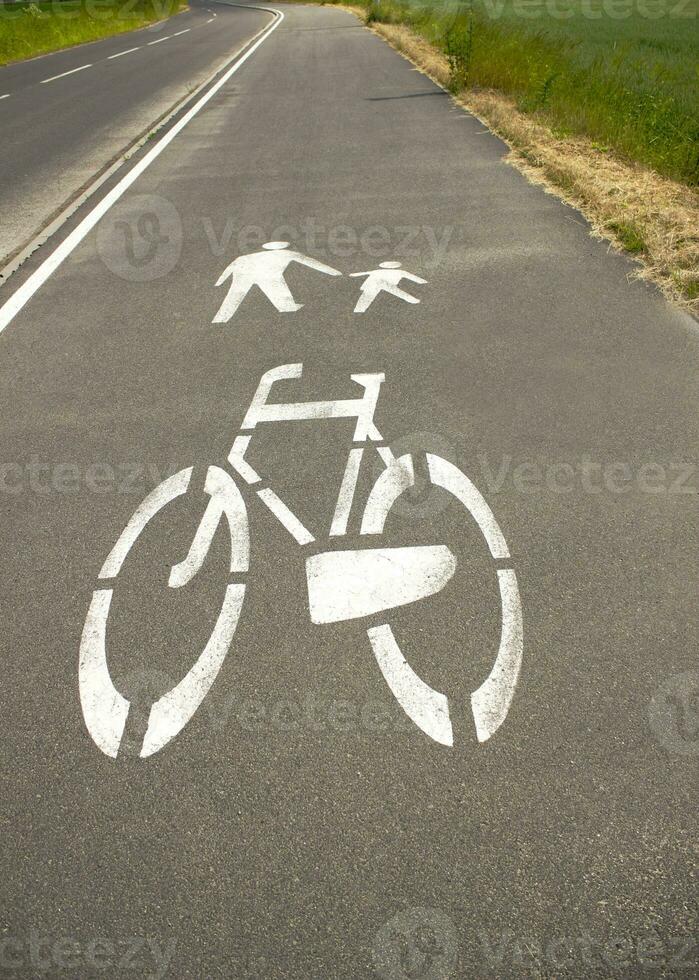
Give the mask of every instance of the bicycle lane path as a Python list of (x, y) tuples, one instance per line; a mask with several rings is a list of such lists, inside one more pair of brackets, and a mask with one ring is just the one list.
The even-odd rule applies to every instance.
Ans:
[[(426, 972), (517, 975), (514, 941), (571, 938), (570, 974), (618, 970), (607, 937), (629, 935), (634, 958), (653, 927), (668, 957), (691, 931), (691, 790), (696, 774), (696, 741), (673, 699), (691, 684), (696, 628), (696, 498), (689, 469), (696, 458), (696, 326), (646, 288), (626, 281), (631, 266), (591, 239), (579, 216), (529, 184), (502, 162), (503, 146), (405, 61), (342, 12), (288, 6), (284, 22), (147, 170), (0, 335), (3, 442), (3, 735), (10, 766), (3, 800), (11, 954), (30, 963), (32, 935), (55, 968), (57, 940), (72, 937), (85, 964), (90, 942), (103, 937), (123, 954), (128, 937), (150, 937), (172, 975), (391, 976), (411, 954)], [(382, 545), (447, 544), (458, 558), (457, 572), (443, 593), (387, 615), (418, 674), (451, 696), (455, 745), (446, 749), (404, 720), (376, 665), (362, 624), (310, 625), (304, 570), (305, 555), (324, 549), (351, 437), (351, 423), (307, 422), (256, 431), (249, 457), (319, 540), (302, 550), (249, 493), (253, 550), (246, 602), (230, 653), (201, 709), (178, 737), (150, 759), (105, 757), (87, 734), (77, 693), (80, 635), (101, 564), (146, 492), (184, 466), (223, 463), (262, 374), (277, 365), (300, 362), (304, 377), (278, 385), (273, 401), (358, 397), (350, 373), (385, 372), (375, 423), (397, 452), (433, 452), (458, 465), (484, 493), (506, 536), (519, 580), (524, 614), (524, 662), (509, 717), (488, 743), (476, 743), (467, 695), (491, 668), (500, 626), (495, 572), (478, 534), (457, 507), (427, 485), (390, 516)], [(109, 637), (109, 667), (123, 694), (163, 693), (186, 673), (212, 629), (225, 585), (226, 543), (218, 538), (202, 572), (181, 592), (166, 589), (168, 568), (186, 555), (206, 498), (198, 492), (171, 507), (145, 532), (115, 593)], [(278, 314), (259, 292), (246, 298), (227, 324), (213, 324), (228, 287), (214, 285), (231, 260), (276, 239), (343, 273), (341, 278), (293, 265), (286, 275), (301, 311)], [(402, 283), (419, 305), (380, 294), (364, 314), (354, 313), (362, 281), (349, 276), (395, 260), (427, 283)], [(381, 468), (373, 463), (362, 475), (345, 547), (358, 548), (362, 504)], [(144, 975), (158, 964), (145, 944), (137, 960)]]

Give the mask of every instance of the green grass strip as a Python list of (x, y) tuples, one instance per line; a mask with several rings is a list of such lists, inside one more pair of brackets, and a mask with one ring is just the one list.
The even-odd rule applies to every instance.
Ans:
[(0, 4), (0, 65), (137, 29), (166, 18), (187, 6), (182, 0), (51, 0), (43, 3)]

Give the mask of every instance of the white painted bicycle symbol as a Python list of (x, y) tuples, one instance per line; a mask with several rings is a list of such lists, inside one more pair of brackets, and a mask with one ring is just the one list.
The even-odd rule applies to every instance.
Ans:
[[(384, 374), (353, 374), (350, 379), (363, 389), (361, 397), (313, 402), (273, 403), (268, 400), (275, 381), (300, 379), (302, 364), (286, 364), (264, 373), (227, 458), (232, 470), (281, 523), (300, 546), (310, 545), (316, 538), (247, 462), (246, 453), (256, 427), (293, 420), (357, 419), (329, 533), (332, 538), (346, 535), (364, 453), (373, 444), (385, 467), (372, 488), (362, 516), (360, 534), (369, 537), (381, 535), (392, 506), (416, 481), (412, 455), (393, 456), (375, 425), (374, 417)], [(186, 558), (170, 569), (169, 586), (174, 589), (187, 585), (201, 569), (224, 516), (230, 539), (230, 577), (236, 579), (227, 586), (214, 629), (197, 661), (180, 682), (151, 705), (140, 757), (147, 758), (165, 747), (187, 725), (210, 690), (230, 649), (243, 607), (246, 585), (241, 580), (249, 570), (250, 539), (247, 509), (243, 495), (231, 473), (216, 465), (208, 466), (204, 492), (210, 497)], [(316, 625), (354, 620), (416, 602), (441, 591), (454, 574), (457, 559), (445, 544), (407, 547), (369, 547), (356, 550), (330, 550), (309, 556), (305, 563), (311, 621)], [(138, 507), (101, 567), (82, 634), (79, 663), (79, 692), (86, 726), (96, 745), (108, 756), (117, 757), (131, 704), (112, 683), (107, 661), (107, 628), (113, 591), (125, 559), (150, 521), (167, 505), (188, 491), (193, 470), (191, 466), (163, 481)], [(515, 569), (501, 566), (510, 559), (507, 543), (488, 504), (472, 482), (452, 462), (427, 453), (429, 480), (459, 501), (479, 526), (497, 568), (501, 613), (501, 632), (498, 653), (488, 678), (471, 694), (470, 703), (478, 742), (486, 742), (503, 724), (513, 699), (522, 660), (522, 614)], [(426, 684), (408, 664), (388, 622), (365, 630), (378, 665), (396, 700), (415, 724), (432, 739), (445, 746), (454, 745), (449, 698)]]

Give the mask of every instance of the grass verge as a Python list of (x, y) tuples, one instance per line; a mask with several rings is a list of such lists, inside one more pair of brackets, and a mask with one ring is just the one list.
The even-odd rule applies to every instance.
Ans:
[(448, 56), (451, 87), (494, 89), (512, 98), (521, 110), (536, 116), (558, 130), (585, 136), (667, 177), (699, 187), (699, 0), (462, 0), (359, 0), (371, 21), (408, 26)]
[(421, 7), (425, 34), (406, 24), (394, 22), (397, 9), (391, 0), (381, 0), (381, 4), (346, 8), (364, 19), (369, 27), (455, 96), (456, 100), (502, 138), (511, 148), (509, 160), (533, 182), (542, 184), (582, 212), (591, 223), (595, 233), (640, 260), (637, 277), (655, 282), (668, 297), (699, 317), (699, 193), (693, 180), (672, 179), (614, 147), (590, 136), (581, 125), (581, 133), (555, 125), (555, 118), (541, 110), (539, 103), (473, 82), (473, 54), (478, 36), (474, 29), (469, 38), (468, 26), (458, 42), (453, 38), (435, 42), (433, 25)]
[(53, 51), (140, 28), (164, 19), (186, 8), (185, 0), (50, 0), (42, 3), (26, 3), (0, 4), (0, 65), (33, 57)]

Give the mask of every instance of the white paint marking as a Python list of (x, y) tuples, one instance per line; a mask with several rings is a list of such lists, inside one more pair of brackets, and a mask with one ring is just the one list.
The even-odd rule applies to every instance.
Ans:
[(446, 746), (453, 746), (453, 734), (447, 697), (431, 688), (414, 672), (403, 656), (395, 640), (390, 626), (383, 625), (367, 631), (378, 665), (392, 692), (405, 712), (417, 726), (436, 742)]
[(216, 282), (217, 287), (224, 283), (227, 279), (231, 279), (229, 291), (212, 323), (226, 323), (232, 318), (247, 295), (254, 286), (258, 287), (279, 312), (296, 312), (304, 305), (296, 303), (284, 277), (285, 269), (294, 262), (331, 276), (342, 276), (341, 272), (331, 267), (299, 253), (288, 249), (289, 242), (267, 242), (262, 247), (262, 251), (240, 256), (227, 267)]
[[(105, 754), (116, 758), (131, 705), (115, 688), (109, 673), (106, 654), (106, 629), (113, 589), (94, 591), (82, 635), (79, 665), (79, 691), (85, 722), (94, 741)], [(153, 704), (141, 753), (142, 758), (157, 752), (180, 731), (193, 715), (213, 684), (227, 653), (238, 622), (245, 591), (245, 585), (233, 584), (227, 587), (219, 617), (206, 647), (192, 668), (179, 684)], [(185, 585), (202, 565), (223, 513), (227, 516), (231, 538), (231, 571), (247, 571), (249, 559), (249, 537), (246, 511), (240, 492), (228, 474), (217, 467), (209, 467), (205, 490), (212, 497), (186, 560), (171, 571), (170, 586)], [(167, 503), (187, 489), (192, 471), (191, 467), (166, 480), (144, 500), (133, 516), (104, 565), (100, 575), (112, 577), (118, 573), (129, 550), (149, 520)]]
[(29, 300), (79, 244), (104, 215), (170, 143), (228, 81), (279, 25), (284, 20), (284, 14), (277, 9), (257, 6), (247, 9), (257, 9), (276, 14), (276, 18), (271, 25), (263, 29), (258, 38), (248, 49), (169, 131), (151, 149), (92, 210), (26, 281), (0, 308), (0, 333), (4, 330)]
[(245, 504), (239, 489), (229, 475), (219, 467), (209, 466), (204, 491), (211, 497), (193, 540), (188, 554), (183, 561), (172, 567), (168, 583), (171, 588), (179, 588), (187, 584), (202, 567), (210, 548), (222, 517), (225, 513), (229, 529), (231, 542), (230, 561), (230, 573), (241, 573), (247, 571), (249, 566), (249, 529)]
[(205, 22), (205, 24), (209, 24), (213, 22), (214, 18), (213, 17), (211, 18)]
[(428, 453), (426, 455), (429, 473), (432, 483), (450, 492), (467, 508), (478, 524), (487, 542), (493, 558), (502, 559), (509, 557), (508, 546), (492, 511), (479, 491), (463, 472), (445, 459)]
[(237, 436), (228, 457), (228, 460), (237, 473), (249, 484), (260, 482), (261, 477), (247, 462), (244, 457), (250, 442), (251, 436)]
[(88, 731), (99, 748), (108, 756), (116, 758), (124, 730), (130, 706), (128, 701), (115, 689), (108, 671), (106, 652), (106, 626), (113, 590), (94, 590), (82, 635), (79, 662), (79, 692), (83, 714)]
[(126, 557), (146, 525), (165, 505), (177, 497), (185, 493), (188, 488), (193, 468), (191, 467), (180, 471), (164, 481), (145, 498), (134, 513), (105, 561), (99, 574), (100, 579), (113, 578), (118, 574)]
[(204, 650), (195, 664), (179, 684), (153, 704), (150, 712), (147, 730), (140, 755), (141, 759), (148, 757), (161, 749), (184, 728), (206, 696), (221, 669), (236, 630), (244, 597), (245, 585), (233, 584), (227, 587), (222, 608), (213, 632)]
[(388, 513), (395, 502), (403, 492), (414, 485), (415, 479), (412, 457), (408, 453), (392, 461), (376, 482), (370, 494), (365, 510), (361, 527), (360, 534), (382, 534)]
[(241, 426), (241, 430), (254, 429), (259, 422), (269, 422), (345, 418), (357, 418), (354, 441), (363, 441), (370, 439), (378, 441), (382, 439), (373, 422), (381, 385), (385, 378), (385, 374), (351, 374), (351, 379), (366, 389), (362, 398), (294, 403), (268, 403), (267, 399), (272, 386), (277, 380), (301, 378), (302, 364), (281, 365), (265, 373), (262, 378)]
[(349, 518), (354, 497), (363, 454), (363, 448), (355, 448), (350, 450), (330, 530), (330, 536), (346, 535)]
[(498, 570), (498, 576), (502, 606), (502, 617), (501, 638), (497, 657), (489, 678), (471, 695), (471, 704), (479, 743), (487, 741), (503, 723), (508, 713), (518, 680), (523, 655), (523, 628), (521, 604), (515, 571), (511, 569)]
[(152, 46), (161, 43), (166, 40), (170, 39), (171, 36), (164, 36), (162, 37), (150, 42), (147, 42), (147, 46)]
[(285, 528), (301, 546), (315, 541), (314, 537), (303, 525), (276, 494), (269, 487), (257, 492), (260, 498)]
[(0, 96), (0, 101), (6, 99), (10, 97), (10, 96), (9, 92), (8, 94), (4, 94)]
[(190, 28), (177, 32), (172, 35), (172, 37), (176, 37), (187, 33), (191, 30)]
[(112, 60), (134, 52), (140, 50), (140, 46), (125, 50), (109, 56), (107, 60)]
[(316, 624), (331, 623), (354, 619), (402, 606), (438, 593), (452, 577), (456, 568), (456, 560), (447, 546), (438, 545), (369, 549), (361, 551), (335, 551), (318, 554), (306, 559), (306, 569), (311, 621)]
[(68, 76), (92, 67), (92, 64), (87, 64), (74, 69), (51, 77), (46, 79), (42, 80), (40, 84), (45, 84)]
[(396, 458), (392, 450), (387, 445), (382, 447), (376, 447), (377, 452), (387, 468), (395, 462)]
[(399, 283), (404, 279), (420, 284), (426, 284), (426, 280), (400, 269), (401, 263), (396, 261), (386, 261), (381, 263), (379, 269), (366, 272), (352, 273), (350, 277), (366, 277), (361, 287), (360, 296), (354, 309), (354, 313), (362, 313), (366, 311), (380, 292), (386, 292), (410, 304), (419, 304), (420, 300), (398, 287)]

